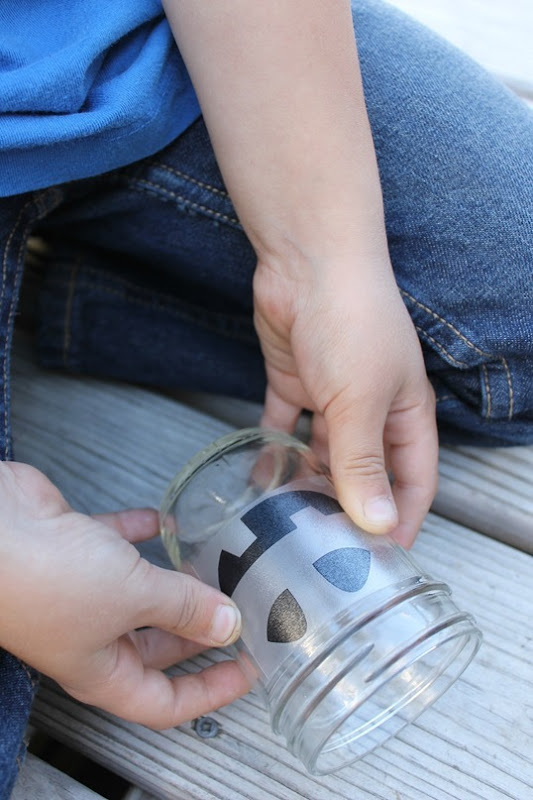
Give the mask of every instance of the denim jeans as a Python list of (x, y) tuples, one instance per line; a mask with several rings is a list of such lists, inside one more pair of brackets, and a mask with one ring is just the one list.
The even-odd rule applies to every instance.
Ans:
[[(436, 391), (439, 428), (443, 440), (495, 445), (533, 443), (533, 116), (526, 106), (460, 53), (380, 0), (357, 0), (354, 17), (367, 102), (382, 181), (390, 252), (399, 288), (419, 334), (430, 378)], [(104, 175), (0, 201), (0, 251), (3, 269), (0, 302), (0, 456), (12, 458), (9, 428), (9, 350), (26, 240), (31, 231), (44, 237), (49, 246), (42, 290), (37, 342), (41, 361), (47, 366), (159, 386), (179, 386), (261, 400), (265, 384), (262, 360), (252, 321), (252, 278), (256, 260), (220, 176), (202, 119), (156, 156)], [(6, 653), (0, 654), (0, 798), (8, 796), (23, 749), (21, 741), (35, 683), (34, 673)]]

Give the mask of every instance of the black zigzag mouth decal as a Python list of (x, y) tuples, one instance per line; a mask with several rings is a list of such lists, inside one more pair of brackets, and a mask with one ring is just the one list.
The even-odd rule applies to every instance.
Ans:
[(313, 507), (323, 514), (328, 515), (343, 512), (342, 507), (334, 498), (319, 492), (302, 490), (286, 492), (266, 498), (244, 514), (241, 520), (257, 538), (240, 557), (223, 550), (219, 562), (219, 584), (222, 591), (231, 597), (240, 581), (257, 560), (271, 547), (297, 528), (291, 516), (307, 507)]

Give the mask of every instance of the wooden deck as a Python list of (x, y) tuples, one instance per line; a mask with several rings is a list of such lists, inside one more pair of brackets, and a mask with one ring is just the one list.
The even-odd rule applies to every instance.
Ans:
[[(283, 742), (270, 731), (267, 714), (253, 693), (213, 715), (221, 726), (221, 734), (212, 740), (201, 740), (189, 724), (160, 734), (78, 704), (45, 680), (34, 709), (33, 724), (158, 797), (203, 800), (329, 798), (368, 800), (372, 798), (491, 800), (527, 798), (533, 790), (533, 766), (529, 755), (533, 731), (533, 654), (529, 630), (533, 604), (533, 559), (516, 548), (431, 513), (413, 551), (423, 567), (450, 583), (459, 604), (476, 616), (486, 640), (480, 652), (461, 680), (431, 709), (393, 741), (354, 766), (326, 778), (311, 778), (287, 752)], [(83, 510), (101, 511), (137, 504), (158, 505), (168, 479), (198, 448), (231, 428), (228, 424), (170, 399), (136, 388), (41, 373), (24, 356), (15, 361), (14, 402), (18, 457), (36, 465), (54, 480), (74, 506)], [(214, 650), (177, 669), (189, 670), (222, 657)], [(448, 478), (461, 488), (466, 477), (460, 462)], [(533, 486), (533, 472), (526, 478)]]
[[(45, 680), (33, 712), (32, 725), (128, 780), (121, 800), (245, 800), (331, 800), (527, 800), (533, 797), (533, 646), (530, 632), (533, 607), (533, 488), (533, 447), (501, 451), (461, 448), (441, 452), (439, 493), (413, 552), (422, 566), (451, 585), (458, 603), (476, 616), (485, 640), (476, 659), (453, 688), (399, 736), (354, 766), (326, 778), (311, 778), (287, 752), (283, 742), (271, 733), (266, 712), (253, 693), (213, 715), (221, 727), (216, 739), (201, 740), (189, 724), (159, 734), (78, 704)], [(257, 422), (259, 406), (203, 396), (182, 396), (182, 402), (136, 388), (59, 376), (35, 369), (24, 345), (15, 360), (13, 397), (17, 457), (39, 467), (53, 479), (77, 509), (95, 512), (142, 504), (158, 505), (169, 478), (200, 447), (232, 428)], [(465, 49), (529, 101), (533, 100), (532, 0), (393, 0), (397, 4)], [(31, 754), (22, 769), (12, 800), (95, 800), (102, 796)], [(176, 669), (190, 670), (222, 657), (214, 650)], [(154, 561), (162, 558), (162, 550), (152, 546), (146, 552)]]

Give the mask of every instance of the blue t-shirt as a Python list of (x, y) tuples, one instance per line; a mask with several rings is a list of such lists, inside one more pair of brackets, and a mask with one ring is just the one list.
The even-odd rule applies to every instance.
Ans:
[(165, 17), (159, 0), (0, 0), (0, 196), (6, 196), (104, 172), (154, 153), (178, 136), (200, 113), (195, 93)]

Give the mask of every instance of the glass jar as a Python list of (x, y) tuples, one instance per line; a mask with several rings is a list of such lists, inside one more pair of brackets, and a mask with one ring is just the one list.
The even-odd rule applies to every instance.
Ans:
[(369, 534), (359, 529), (340, 508), (328, 470), (305, 444), (283, 433), (253, 427), (224, 436), (193, 458), (171, 483), (161, 504), (161, 535), (174, 565), (231, 596), (243, 613), (242, 637), (232, 649), (243, 669), (259, 689), (270, 711), (273, 730), (285, 736), (289, 750), (314, 774), (325, 774), (356, 760), (397, 733), (447, 690), (469, 664), (482, 638), (470, 615), (459, 610), (450, 598), (449, 586), (424, 574), (406, 551), (388, 537)]

